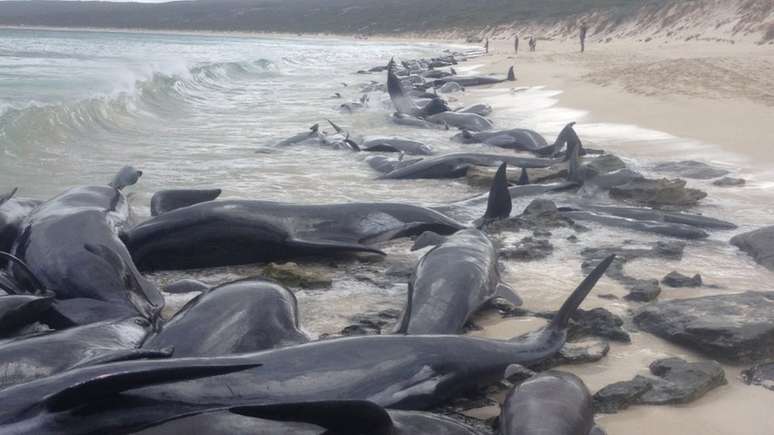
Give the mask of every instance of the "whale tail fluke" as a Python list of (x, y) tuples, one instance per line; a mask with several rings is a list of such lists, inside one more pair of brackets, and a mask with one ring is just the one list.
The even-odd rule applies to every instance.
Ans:
[(560, 330), (564, 330), (568, 327), (570, 319), (573, 316), (580, 305), (594, 287), (599, 280), (605, 273), (615, 258), (615, 255), (610, 255), (601, 262), (581, 283), (564, 303), (550, 323), (549, 328)]
[(516, 81), (515, 75), (514, 66), (511, 66), (508, 71), (507, 76), (507, 80), (510, 81)]
[(143, 172), (132, 167), (127, 165), (122, 168), (113, 178), (108, 185), (118, 190), (121, 190), (126, 187), (136, 184), (140, 177), (142, 176)]

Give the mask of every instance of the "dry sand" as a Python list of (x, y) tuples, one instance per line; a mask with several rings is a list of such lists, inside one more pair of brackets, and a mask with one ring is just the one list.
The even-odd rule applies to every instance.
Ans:
[[(509, 65), (516, 64), (518, 82), (497, 85), (504, 88), (543, 86), (561, 91), (558, 105), (586, 113), (578, 122), (619, 123), (639, 126), (718, 146), (765, 172), (774, 167), (774, 47), (711, 42), (651, 43), (625, 41), (588, 45), (586, 54), (579, 54), (577, 41), (539, 41), (536, 53), (528, 53), (526, 40), (522, 40), (519, 54), (514, 57), (512, 41), (490, 41), (490, 54), (473, 60), (460, 68), (480, 65), (479, 71), (504, 74)], [(774, 435), (774, 393), (762, 388), (744, 385), (738, 377), (743, 367), (724, 366), (729, 384), (713, 391), (694, 403), (682, 406), (638, 406), (614, 415), (597, 416), (598, 422), (612, 435), (678, 435), (693, 434), (716, 435)], [(633, 343), (629, 345), (612, 344), (610, 354), (599, 363), (559, 368), (580, 375), (593, 392), (611, 383), (630, 379), (637, 374), (648, 375), (647, 365), (659, 358), (675, 356), (697, 361), (704, 357), (645, 333), (633, 333)], [(530, 308), (547, 309), (557, 305), (570, 289), (556, 289), (558, 283), (547, 283), (545, 266), (505, 274), (511, 284), (530, 282), (531, 291), (520, 290)], [(487, 313), (476, 320), (484, 329), (473, 334), (497, 338), (507, 338), (536, 328), (543, 322), (532, 319), (502, 319), (496, 313)], [(624, 315), (628, 305), (590, 297), (584, 304), (585, 309), (602, 306)], [(742, 282), (745, 268), (739, 268), (740, 273), (726, 275), (728, 289), (757, 288), (756, 282)], [(623, 294), (620, 286), (604, 279), (595, 292)], [(499, 414), (497, 406), (468, 411), (471, 416), (485, 418)], [(718, 261), (734, 269), (737, 259), (719, 257)], [(486, 94), (472, 89), (464, 99), (474, 100)], [(698, 261), (691, 255), (681, 265), (691, 267)], [(535, 274), (531, 281), (515, 274)], [(659, 273), (665, 265), (657, 265), (651, 273)], [(680, 159), (675, 156), (649, 156), (655, 158)], [(639, 155), (648, 155), (649, 149), (638, 149)], [(705, 270), (712, 274), (710, 266), (704, 264)]]
[(744, 154), (763, 165), (774, 165), (774, 46), (700, 41), (645, 43), (629, 40), (606, 43), (587, 43), (587, 52), (581, 55), (577, 41), (538, 41), (537, 52), (527, 52), (526, 40), (522, 39), (518, 55), (513, 54), (513, 41), (492, 41), (490, 55), (476, 61), (486, 63), (483, 71), (504, 73), (509, 65), (516, 64), (518, 86), (545, 86), (563, 91), (559, 98), (561, 106), (589, 111), (588, 121), (632, 124), (720, 146), (727, 150)]

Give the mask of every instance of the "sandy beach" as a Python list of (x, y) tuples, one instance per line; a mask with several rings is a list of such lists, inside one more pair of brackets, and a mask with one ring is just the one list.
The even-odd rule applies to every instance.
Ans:
[(515, 56), (512, 40), (491, 40), (490, 55), (478, 60), (485, 62), (484, 71), (504, 73), (509, 65), (515, 64), (519, 86), (544, 86), (562, 91), (558, 98), (561, 106), (589, 111), (586, 121), (598, 121), (631, 124), (717, 145), (727, 150), (745, 155), (758, 164), (767, 165), (774, 162), (774, 145), (771, 132), (771, 123), (774, 117), (774, 49), (771, 45), (737, 44), (704, 41), (643, 43), (631, 39), (606, 43), (587, 43), (587, 52), (580, 54), (577, 40), (551, 41), (539, 40), (536, 52), (528, 52), (526, 40), (522, 39), (519, 53)]

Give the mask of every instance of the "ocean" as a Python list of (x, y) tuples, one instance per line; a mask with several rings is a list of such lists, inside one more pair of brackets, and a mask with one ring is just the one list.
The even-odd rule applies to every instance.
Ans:
[[(393, 57), (399, 60), (438, 55), (460, 47), (427, 43), (300, 37), (4, 29), (0, 31), (0, 192), (19, 186), (19, 196), (46, 199), (71, 186), (106, 183), (119, 168), (130, 163), (145, 173), (139, 183), (128, 190), (131, 204), (140, 219), (149, 214), (149, 197), (158, 190), (180, 188), (223, 188), (222, 198), (257, 199), (311, 204), (356, 201), (396, 201), (422, 205), (443, 204), (482, 192), (461, 180), (379, 181), (360, 153), (307, 146), (277, 148), (275, 144), (318, 123), (328, 131), (327, 119), (358, 135), (399, 135), (428, 143), (439, 153), (459, 151), (493, 152), (483, 145), (459, 145), (448, 140), (453, 132), (397, 126), (388, 120), (393, 110), (386, 92), (372, 92), (368, 109), (349, 115), (337, 110), (342, 103), (359, 99), (364, 85), (385, 83), (385, 74), (357, 74), (361, 70), (385, 64)], [(662, 177), (650, 170), (656, 161), (694, 158), (711, 162), (749, 180), (744, 190), (717, 188), (710, 181), (690, 180), (690, 185), (710, 193), (694, 211), (740, 224), (740, 232), (767, 223), (771, 212), (771, 176), (747, 171), (742, 160), (711, 145), (629, 125), (585, 121), (588, 112), (558, 106), (556, 97), (562, 90), (520, 86), (490, 87), (447, 96), (452, 106), (484, 101), (495, 107), (491, 117), (498, 128), (531, 127), (552, 140), (567, 121), (579, 121), (577, 129), (587, 147), (610, 150), (647, 176)], [(298, 290), (302, 325), (314, 335), (336, 333), (361, 312), (403, 308), (406, 284), (385, 284), (369, 264), (301, 264), (334, 280), (331, 288)], [(586, 247), (627, 244), (634, 246), (659, 240), (656, 236), (592, 225), (593, 232), (568, 241), (572, 231), (556, 230), (554, 255), (537, 263), (505, 262), (505, 276), (533, 309), (555, 309), (581, 278), (580, 253)], [(668, 292), (663, 297), (685, 297), (756, 289), (771, 276), (727, 243), (729, 232), (713, 232), (709, 240), (691, 243), (680, 265), (645, 259), (627, 265), (627, 273), (640, 278), (660, 277), (676, 266), (685, 273), (701, 272), (714, 288)], [(149, 277), (161, 285), (183, 277), (194, 277), (213, 284), (261, 272), (256, 265), (195, 271), (155, 273)], [(391, 258), (411, 264), (419, 254), (408, 253), (409, 241), (387, 245)], [(585, 307), (601, 306), (625, 314), (628, 303), (590, 298)], [(475, 59), (458, 66), (459, 73), (474, 72), (484, 65)], [(602, 282), (599, 293), (622, 292), (616, 284)], [(183, 296), (169, 296), (170, 312), (187, 300)], [(518, 233), (498, 241), (502, 247), (520, 240), (525, 234)], [(513, 211), (519, 214), (532, 198), (516, 200)], [(574, 198), (556, 194), (558, 205)]]

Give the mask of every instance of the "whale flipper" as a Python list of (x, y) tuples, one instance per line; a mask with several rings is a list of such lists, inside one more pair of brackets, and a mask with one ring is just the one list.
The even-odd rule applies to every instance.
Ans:
[(84, 245), (84, 249), (88, 252), (100, 258), (112, 267), (117, 274), (121, 275), (125, 269), (124, 260), (113, 250), (102, 244), (90, 244), (88, 243)]
[(27, 284), (34, 286), (33, 292), (45, 292), (46, 288), (26, 263), (21, 259), (9, 253), (4, 251), (0, 251), (0, 258), (12, 263), (20, 269), (26, 276), (27, 280)]
[(529, 177), (527, 172), (527, 168), (522, 168), (520, 177), (517, 183), (515, 183), (519, 186), (529, 185), (530, 183)]
[(174, 350), (173, 346), (162, 349), (145, 349), (141, 348), (135, 349), (124, 349), (109, 353), (98, 358), (83, 361), (82, 363), (70, 368), (74, 369), (102, 364), (143, 359), (162, 359), (172, 357)]
[(315, 239), (292, 238), (287, 240), (287, 244), (293, 247), (309, 249), (326, 249), (324, 250), (338, 249), (342, 251), (367, 252), (382, 255), (387, 255), (384, 251), (364, 245), (359, 243), (334, 240), (330, 239)]
[[(65, 373), (74, 377), (73, 382), (43, 399), (43, 404), (49, 411), (60, 412), (76, 407), (85, 402), (94, 401), (104, 397), (130, 390), (147, 386), (221, 375), (249, 369), (262, 366), (256, 363), (226, 363), (214, 364), (204, 359), (190, 359), (191, 362), (180, 360), (176, 361), (170, 360), (139, 362), (129, 367), (123, 366), (116, 372), (94, 377), (88, 377), (84, 380), (78, 379), (78, 370)], [(95, 367), (80, 369), (88, 372)]]
[(514, 69), (514, 66), (511, 66), (508, 71), (507, 76), (507, 80), (510, 81), (516, 81)]

